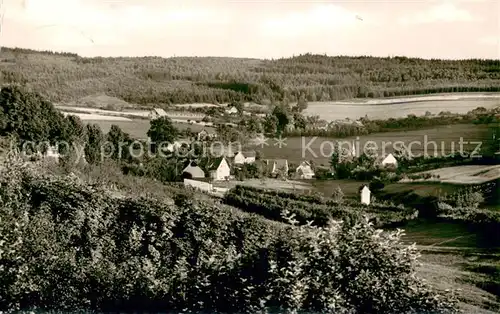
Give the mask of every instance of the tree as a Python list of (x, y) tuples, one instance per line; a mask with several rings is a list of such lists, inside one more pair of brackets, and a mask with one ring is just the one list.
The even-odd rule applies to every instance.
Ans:
[(385, 186), (385, 185), (380, 178), (376, 177), (370, 182), (369, 186), (369, 190), (370, 188), (371, 192), (376, 193), (383, 189)]
[(304, 130), (305, 129), (307, 124), (306, 125), (306, 120), (302, 115), (302, 114), (296, 112), (293, 116), (294, 124), (295, 128), (300, 130)]
[(99, 126), (95, 124), (88, 124), (86, 127), (87, 138), (87, 142), (85, 146), (85, 156), (88, 163), (92, 164), (96, 164), (101, 162), (102, 158), (101, 154), (101, 150), (103, 143), (104, 136)]
[(263, 125), (264, 131), (266, 134), (270, 134), (275, 135), (278, 131), (278, 120), (276, 116), (272, 114), (270, 114), (265, 117)]
[(277, 130), (278, 134), (283, 132), (290, 121), (288, 108), (287, 108), (283, 105), (279, 105), (274, 107), (272, 114), (277, 118)]
[(115, 125), (112, 125), (109, 132), (108, 131), (107, 138), (108, 142), (112, 145), (113, 150), (112, 151), (112, 158), (116, 160), (129, 160), (131, 157), (129, 148), (132, 142), (129, 135), (121, 130), (119, 126)]
[(178, 137), (179, 132), (174, 126), (170, 118), (166, 117), (161, 117), (157, 119), (151, 120), (150, 124), (150, 128), (147, 133), (147, 136), (150, 137), (153, 144), (153, 150), (156, 151), (156, 147), (163, 143), (173, 143)]

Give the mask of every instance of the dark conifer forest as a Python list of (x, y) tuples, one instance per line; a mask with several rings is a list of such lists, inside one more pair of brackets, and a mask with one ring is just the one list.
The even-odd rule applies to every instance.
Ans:
[(2, 47), (0, 58), (1, 84), (23, 84), (51, 101), (60, 102), (75, 100), (92, 94), (108, 94), (136, 104), (211, 103), (224, 103), (236, 101), (295, 101), (302, 96), (309, 101), (327, 101), (354, 98), (373, 98), (455, 92), (500, 92), (500, 60), (430, 60), (401, 57), (355, 57), (306, 54), (289, 58), (270, 60), (212, 57), (180, 57), (168, 58), (154, 57), (86, 58), (73, 53), (54, 52)]

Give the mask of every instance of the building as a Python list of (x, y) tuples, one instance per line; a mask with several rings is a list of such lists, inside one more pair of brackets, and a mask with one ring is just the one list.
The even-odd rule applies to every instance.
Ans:
[(300, 179), (311, 179), (313, 178), (315, 174), (311, 167), (310, 163), (306, 161), (304, 161), (296, 168), (296, 172)]
[(210, 177), (215, 181), (220, 181), (229, 179), (230, 175), (230, 167), (225, 157), (219, 157), (207, 167), (207, 168), (210, 173)]
[(203, 129), (197, 134), (197, 138), (199, 142), (200, 141), (212, 139), (216, 137), (216, 136), (215, 132), (207, 130), (208, 129)]
[(248, 152), (242, 153), (240, 150), (234, 157), (234, 164), (238, 164), (240, 165), (248, 163), (254, 163), (256, 159), (256, 153), (254, 152)]
[(364, 185), (360, 190), (360, 200), (362, 204), (369, 205), (371, 200), (371, 192), (368, 186)]
[(279, 171), (282, 171), (284, 175), (287, 175), (289, 170), (288, 161), (285, 159), (278, 159), (274, 160), (266, 160), (267, 170), (268, 168), (269, 173), (274, 175), (279, 173)]
[(49, 146), (47, 149), (47, 150), (44, 155), (44, 156), (48, 158), (52, 158), (56, 160), (57, 162), (59, 159), (60, 155), (56, 146)]
[(205, 176), (205, 172), (198, 166), (191, 163), (183, 170), (182, 175), (185, 178), (191, 179), (196, 178), (204, 178)]
[(151, 120), (158, 119), (156, 118), (164, 117), (168, 116), (165, 110), (160, 108), (155, 108), (151, 110), (148, 116)]
[(235, 106), (232, 106), (224, 111), (228, 114), (238, 114), (239, 111), (238, 110)]
[(385, 167), (386, 166), (390, 166), (397, 167), (398, 161), (397, 163), (397, 159), (392, 155), (394, 154), (389, 154), (381, 161), (381, 165)]

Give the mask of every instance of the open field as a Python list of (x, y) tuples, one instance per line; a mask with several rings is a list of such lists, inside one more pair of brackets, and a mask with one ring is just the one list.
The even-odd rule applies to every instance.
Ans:
[(405, 117), (410, 114), (414, 114), (418, 116), (423, 116), (428, 111), (433, 114), (437, 114), (443, 111), (447, 111), (458, 114), (464, 114), (478, 107), (483, 107), (487, 109), (495, 108), (500, 105), (500, 95), (493, 95), (480, 97), (480, 95), (474, 95), (470, 97), (449, 95), (451, 96), (433, 96), (432, 98), (422, 97), (401, 98), (388, 100), (383, 99), (379, 100), (345, 102), (309, 102), (304, 114), (313, 116), (318, 115), (323, 119), (329, 121), (348, 118), (353, 119), (357, 119), (367, 116), (371, 119), (379, 119), (398, 118)]
[[(148, 118), (150, 111), (144, 110), (128, 110), (118, 111), (101, 109), (95, 108), (91, 108), (75, 106), (59, 106), (61, 105), (55, 107), (64, 112), (69, 112), (73, 111), (79, 113), (87, 113), (98, 114), (106, 116), (120, 116), (144, 118)], [(201, 120), (205, 116), (204, 114), (187, 112), (167, 112), (167, 116), (173, 118), (177, 119), (190, 120)]]
[(409, 191), (411, 191), (420, 196), (424, 197), (429, 196), (433, 196), (437, 197), (452, 194), (462, 188), (462, 186), (454, 184), (441, 183), (435, 182), (409, 182), (407, 183), (395, 183), (389, 184), (384, 187), (383, 192), (392, 194), (395, 193), (403, 193)]
[(424, 174), (428, 173), (435, 176), (439, 176), (439, 178), (419, 179), (413, 181), (438, 182), (456, 184), (480, 184), (500, 178), (500, 165), (487, 166), (477, 165), (470, 165), (468, 166), (461, 166), (441, 168), (422, 172), (417, 174)]
[(100, 114), (94, 113), (78, 113), (66, 112), (62, 111), (62, 112), (65, 116), (69, 115), (73, 115), (78, 117), (83, 121), (113, 121), (128, 122), (132, 122), (133, 120), (129, 118), (117, 116), (108, 116)]
[[(90, 123), (94, 123), (100, 126), (101, 130), (106, 133), (108, 132), (113, 124), (119, 126), (122, 130), (130, 135), (136, 139), (143, 139), (147, 137), (147, 132), (150, 126), (150, 120), (139, 120), (121, 121), (97, 120), (86, 120), (83, 122)], [(197, 132), (203, 129), (212, 130), (209, 126), (205, 127), (201, 125), (184, 123), (181, 123), (174, 121), (174, 126), (179, 129), (182, 130), (189, 128), (193, 131)]]
[(377, 149), (379, 156), (383, 156), (394, 151), (399, 146), (396, 142), (404, 142), (406, 147), (413, 142), (411, 146), (411, 153), (416, 157), (420, 155), (425, 155), (430, 156), (448, 154), (454, 150), (458, 154), (460, 147), (460, 139), (462, 138), (464, 143), (463, 147), (465, 151), (471, 151), (475, 149), (477, 145), (471, 142), (477, 142), (484, 141), (488, 134), (488, 127), (483, 125), (461, 124), (457, 125), (443, 126), (422, 130), (394, 132), (373, 134), (360, 137), (353, 137), (341, 139), (314, 137), (299, 137), (286, 139), (285, 144), (280, 148), (275, 140), (269, 138), (267, 144), (263, 147), (254, 145), (250, 148), (260, 151), (262, 154), (262, 158), (287, 158), (289, 162), (298, 163), (304, 160), (314, 160), (316, 164), (329, 164), (332, 151), (332, 147), (337, 145), (337, 141), (346, 142), (343, 146), (347, 148), (350, 143), (354, 142), (357, 155), (362, 151), (367, 142), (370, 142), (369, 147), (373, 147)]
[(486, 290), (492, 290), (485, 287), (484, 283), (491, 280), (489, 276), (477, 269), (489, 267), (490, 269), (499, 268), (498, 263), (494, 261), (499, 258), (498, 254), (487, 256), (473, 253), (471, 254), (462, 253), (451, 254), (445, 251), (438, 251), (432, 252), (426, 251), (420, 258), (422, 264), (418, 269), (418, 275), (426, 280), (432, 285), (439, 289), (460, 289), (457, 294), (460, 301), (460, 306), (464, 313), (485, 314), (500, 312), (500, 302), (497, 296)]
[(237, 185), (248, 186), (258, 188), (262, 188), (280, 190), (288, 191), (299, 190), (310, 190), (313, 188), (310, 184), (300, 181), (293, 181), (291, 180), (285, 181), (273, 179), (267, 179), (263, 180), (255, 179), (248, 179), (244, 181), (238, 181), (234, 180), (232, 181), (228, 181), (214, 182), (214, 186), (222, 188), (232, 188)]

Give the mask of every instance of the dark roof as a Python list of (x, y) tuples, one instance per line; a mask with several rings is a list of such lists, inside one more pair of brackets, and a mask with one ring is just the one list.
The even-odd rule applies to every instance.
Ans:
[(190, 163), (183, 171), (183, 173), (189, 173), (194, 178), (201, 178), (205, 177), (205, 174), (203, 170), (198, 166), (196, 166)]
[(207, 166), (207, 170), (211, 171), (216, 170), (217, 170), (220, 165), (225, 158), (223, 157), (217, 157)]

